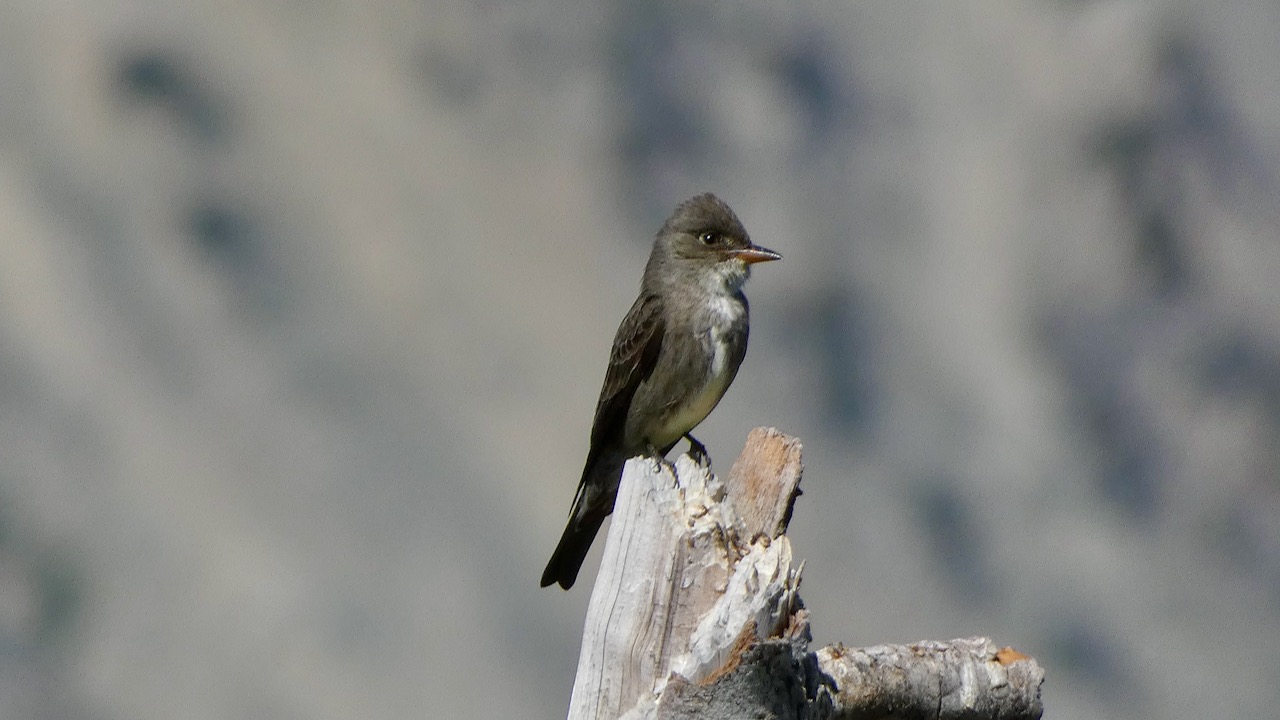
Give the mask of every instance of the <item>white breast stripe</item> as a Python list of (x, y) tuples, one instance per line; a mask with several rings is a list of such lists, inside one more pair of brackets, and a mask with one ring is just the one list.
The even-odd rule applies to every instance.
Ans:
[(710, 369), (710, 378), (713, 383), (715, 379), (723, 375), (727, 369), (728, 353), (722, 330), (719, 325), (713, 325), (709, 332), (709, 337), (712, 353), (712, 357)]
[(730, 324), (741, 317), (743, 309), (740, 303), (730, 296), (722, 294), (716, 294), (711, 300), (709, 304), (713, 317), (713, 327)]

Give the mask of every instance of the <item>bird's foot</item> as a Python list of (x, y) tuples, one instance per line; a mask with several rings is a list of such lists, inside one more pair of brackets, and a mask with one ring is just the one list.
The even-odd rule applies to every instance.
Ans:
[(657, 469), (660, 473), (664, 469), (668, 470), (673, 477), (676, 477), (676, 469), (673, 463), (667, 460), (664, 454), (655, 446), (651, 443), (646, 445), (646, 453), (648, 457), (656, 463)]
[(694, 461), (708, 469), (711, 467), (711, 460), (706, 448), (704, 445), (690, 434), (686, 433), (683, 437), (688, 440), (690, 444), (688, 454)]

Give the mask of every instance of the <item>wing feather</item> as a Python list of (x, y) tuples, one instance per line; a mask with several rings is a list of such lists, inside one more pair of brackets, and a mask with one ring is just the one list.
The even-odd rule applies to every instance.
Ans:
[(620, 325), (616, 335), (605, 378), (592, 426), (588, 464), (608, 443), (621, 441), (631, 402), (639, 385), (650, 377), (656, 366), (662, 345), (664, 332), (661, 298), (653, 294), (643, 294), (637, 300)]

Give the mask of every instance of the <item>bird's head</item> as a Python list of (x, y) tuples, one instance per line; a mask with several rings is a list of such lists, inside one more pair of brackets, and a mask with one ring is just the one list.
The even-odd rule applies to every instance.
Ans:
[(646, 280), (652, 275), (654, 281), (668, 280), (694, 273), (698, 281), (735, 291), (746, 281), (751, 264), (781, 259), (781, 254), (753, 244), (741, 222), (731, 208), (714, 194), (706, 193), (688, 199), (679, 205), (658, 233), (646, 271)]

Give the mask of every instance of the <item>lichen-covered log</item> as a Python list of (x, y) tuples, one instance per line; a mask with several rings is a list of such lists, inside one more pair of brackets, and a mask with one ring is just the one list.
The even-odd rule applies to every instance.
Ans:
[(1035, 661), (981, 639), (852, 650), (836, 647), (810, 652), (809, 619), (797, 593), (800, 571), (794, 567), (786, 531), (802, 470), (799, 442), (772, 429), (756, 429), (724, 482), (685, 455), (672, 468), (639, 457), (626, 464), (602, 563), (590, 602), (569, 718), (797, 718), (1039, 718), (1041, 672)]

